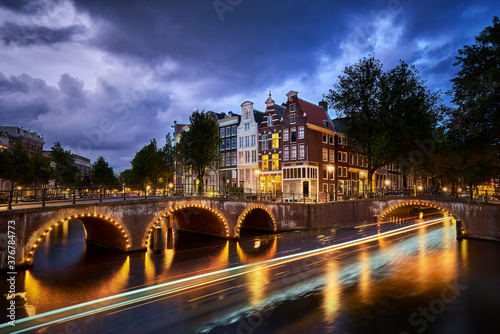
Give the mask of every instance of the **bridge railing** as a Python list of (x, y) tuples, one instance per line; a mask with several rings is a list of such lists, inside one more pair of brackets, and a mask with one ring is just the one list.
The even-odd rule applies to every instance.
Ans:
[[(0, 206), (7, 206), (8, 209), (12, 209), (12, 205), (23, 205), (28, 204), (44, 206), (51, 202), (69, 202), (73, 203), (94, 201), (98, 202), (114, 200), (126, 200), (142, 198), (177, 197), (198, 197), (251, 200), (296, 203), (318, 203), (371, 198), (406, 197), (455, 198), (471, 198), (469, 188), (453, 193), (445, 189), (433, 188), (390, 188), (381, 188), (371, 192), (364, 192), (357, 189), (342, 188), (337, 192), (283, 192), (279, 190), (269, 191), (259, 191), (249, 188), (206, 185), (201, 190), (196, 184), (149, 184), (123, 185), (88, 186), (84, 187), (58, 187), (26, 188), (19, 187), (15, 189), (0, 191)], [(495, 193), (484, 191), (482, 192), (474, 192), (472, 199), (488, 202)]]

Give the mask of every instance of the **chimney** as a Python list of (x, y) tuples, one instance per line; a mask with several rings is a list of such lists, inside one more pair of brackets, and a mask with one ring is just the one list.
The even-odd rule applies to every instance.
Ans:
[(322, 100), (323, 101), (320, 101), (318, 105), (323, 108), (323, 109), (325, 112), (325, 114), (328, 110), (328, 103), (326, 101)]

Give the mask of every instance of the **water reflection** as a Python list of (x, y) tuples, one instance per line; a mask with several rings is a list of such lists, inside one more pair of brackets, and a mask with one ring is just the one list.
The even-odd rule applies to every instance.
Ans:
[(277, 240), (275, 236), (271, 235), (272, 236), (258, 238), (254, 240), (253, 244), (248, 242), (242, 243), (238, 241), (236, 244), (237, 253), (240, 261), (244, 264), (254, 263), (259, 262), (270, 259), (275, 257), (276, 253), (277, 245)]

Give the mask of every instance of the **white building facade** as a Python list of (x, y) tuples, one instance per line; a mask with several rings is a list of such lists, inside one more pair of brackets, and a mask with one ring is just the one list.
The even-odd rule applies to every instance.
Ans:
[(259, 176), (257, 171), (259, 170), (258, 155), (258, 129), (259, 125), (262, 120), (264, 113), (254, 110), (254, 103), (250, 101), (246, 101), (241, 104), (241, 121), (237, 129), (238, 155), (238, 166), (237, 164), (239, 185), (247, 191), (257, 192), (259, 191), (258, 180)]

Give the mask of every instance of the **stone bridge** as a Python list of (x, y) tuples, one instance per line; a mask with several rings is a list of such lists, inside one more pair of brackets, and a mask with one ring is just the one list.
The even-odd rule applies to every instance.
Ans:
[(73, 219), (79, 220), (85, 229), (86, 240), (125, 252), (146, 250), (156, 226), (172, 227), (177, 230), (200, 233), (228, 239), (239, 239), (241, 228), (250, 228), (264, 230), (272, 233), (290, 230), (329, 227), (350, 226), (366, 222), (372, 222), (376, 219), (387, 220), (393, 215), (409, 214), (412, 209), (431, 208), (445, 212), (461, 220), (461, 237), (500, 240), (500, 205), (458, 199), (400, 198), (371, 199), (313, 204), (283, 203), (226, 199), (190, 198), (167, 198), (132, 200), (112, 202), (68, 205), (53, 207), (18, 209), (0, 212), (0, 270), (12, 270), (7, 266), (15, 263), (15, 267), (30, 266), (38, 245), (57, 225)]

